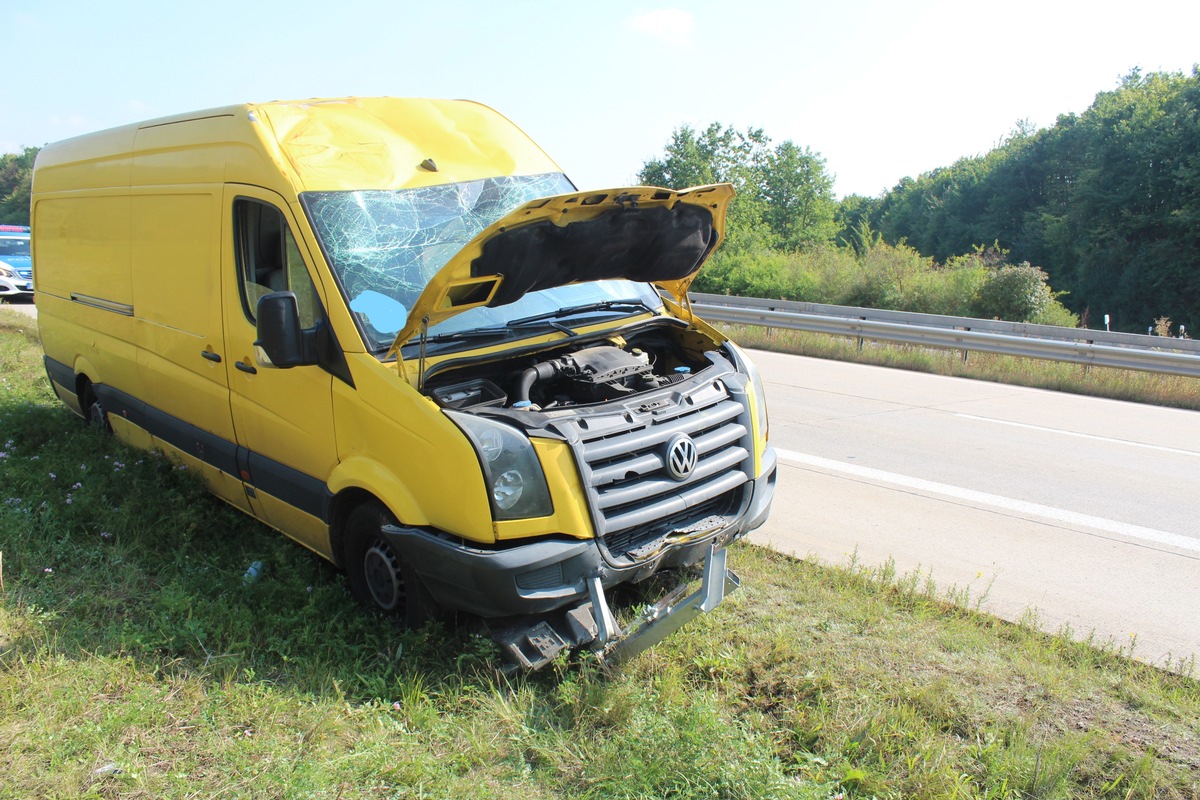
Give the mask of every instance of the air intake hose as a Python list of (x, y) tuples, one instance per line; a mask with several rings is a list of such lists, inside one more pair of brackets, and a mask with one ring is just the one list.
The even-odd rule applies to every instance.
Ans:
[(559, 360), (552, 360), (539, 363), (525, 370), (518, 380), (514, 397), (514, 404), (521, 402), (530, 402), (530, 393), (534, 384), (540, 381), (548, 381), (562, 374), (564, 364)]

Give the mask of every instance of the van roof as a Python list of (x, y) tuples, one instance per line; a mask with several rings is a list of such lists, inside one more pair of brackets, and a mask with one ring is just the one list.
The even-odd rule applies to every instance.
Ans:
[(252, 165), (244, 160), (247, 145), (274, 164), (272, 183), (284, 177), (295, 192), (395, 189), (460, 182), (504, 175), (522, 175), (561, 171), (549, 156), (508, 119), (487, 106), (472, 101), (456, 100), (345, 97), (239, 104), (168, 116), (89, 134), (49, 145), (38, 154), (39, 170), (85, 162), (114, 168), (105, 179), (138, 182), (128, 160), (143, 154), (160, 154), (206, 147), (206, 160), (214, 161), (213, 145), (225, 145), (222, 174), (227, 182), (254, 181), (237, 172), (242, 166), (257, 174), (262, 164)]

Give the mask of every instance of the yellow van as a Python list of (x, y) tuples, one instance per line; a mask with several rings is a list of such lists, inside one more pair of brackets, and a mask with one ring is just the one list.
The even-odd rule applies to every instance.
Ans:
[[(485, 106), (465, 101), (346, 98), (236, 105), (125, 126), (48, 145), (38, 155), (33, 179), (32, 242), (40, 333), (53, 390), (74, 412), (137, 446), (162, 450), (202, 474), (211, 492), (341, 567), (356, 597), (415, 625), (440, 608), (484, 617), (512, 662), (541, 667), (565, 647), (588, 647), (611, 659), (629, 657), (719, 601), (737, 580), (725, 567), (726, 546), (766, 520), (776, 473), (761, 383), (747, 355), (690, 311), (686, 287), (720, 240), (732, 188), (721, 184), (678, 191), (641, 187), (579, 193), (550, 158), (507, 119)], [(623, 630), (608, 608), (607, 591), (667, 569), (703, 563), (702, 584), (689, 596), (674, 592)]]

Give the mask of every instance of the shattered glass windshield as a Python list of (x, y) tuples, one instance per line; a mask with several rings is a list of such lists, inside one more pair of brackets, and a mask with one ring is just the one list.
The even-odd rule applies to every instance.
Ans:
[(573, 186), (561, 172), (528, 176), (497, 177), (468, 182), (398, 190), (306, 192), (299, 196), (328, 262), (342, 285), (351, 309), (356, 312), (371, 349), (386, 348), (404, 324), (407, 314), (431, 278), (462, 248), (489, 225), (530, 200), (575, 191)]

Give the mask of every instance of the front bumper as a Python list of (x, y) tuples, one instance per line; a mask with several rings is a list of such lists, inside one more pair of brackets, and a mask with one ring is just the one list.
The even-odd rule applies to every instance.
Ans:
[(763, 524), (769, 512), (775, 488), (776, 458), (773, 449), (767, 448), (763, 472), (749, 488), (749, 498), (731, 524), (721, 530), (693, 540), (671, 544), (647, 560), (626, 566), (615, 564), (604, 556), (597, 540), (545, 539), (503, 548), (485, 548), (413, 528), (386, 526), (383, 530), (398, 551), (404, 555), (431, 594), (443, 606), (489, 618), (549, 612), (589, 598), (588, 581), (598, 578), (605, 588), (648, 577), (661, 569), (693, 565), (704, 558), (714, 540), (722, 548)]
[[(710, 611), (738, 582), (725, 568), (725, 547), (765, 522), (774, 496), (777, 461), (773, 449), (766, 449), (762, 473), (748, 488), (749, 497), (729, 526), (698, 538), (674, 543), (642, 562), (622, 567), (605, 558), (598, 540), (545, 539), (500, 549), (478, 547), (425, 531), (388, 525), (382, 530), (406, 559), (435, 600), (446, 607), (496, 621), (497, 638), (521, 666), (538, 668), (564, 647), (589, 644), (596, 649), (628, 657), (645, 649), (698, 613)], [(636, 625), (636, 643), (615, 625), (605, 598), (605, 590), (623, 583), (644, 579), (664, 568), (689, 566), (704, 561), (704, 584), (698, 593), (678, 604), (684, 586), (667, 597)]]
[(0, 297), (27, 297), (32, 298), (34, 293), (32, 280), (0, 276)]

